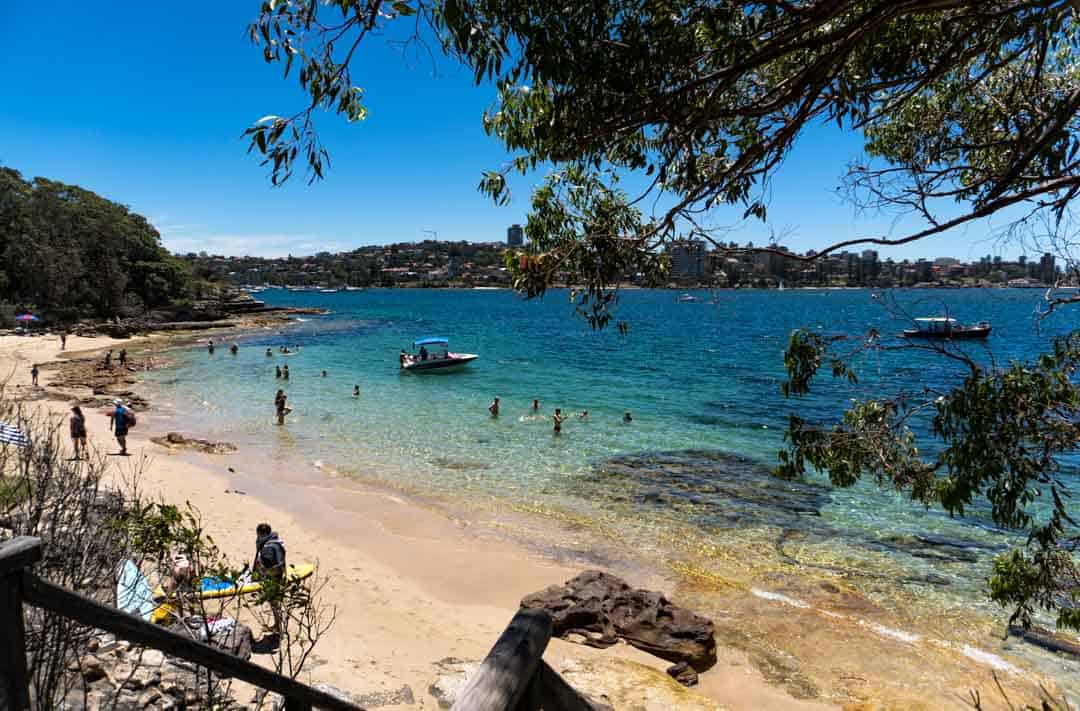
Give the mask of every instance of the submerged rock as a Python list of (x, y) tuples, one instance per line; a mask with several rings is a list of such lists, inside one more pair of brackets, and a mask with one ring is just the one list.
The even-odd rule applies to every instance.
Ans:
[(610, 484), (613, 477), (631, 485), (608, 490), (609, 495), (640, 505), (684, 511), (699, 524), (723, 528), (737, 527), (748, 524), (793, 525), (800, 519), (819, 516), (821, 509), (831, 500), (828, 489), (817, 485), (777, 478), (769, 467), (753, 459), (723, 452), (706, 450), (678, 451), (627, 455), (610, 459), (596, 466), (589, 484)]
[(207, 440), (188, 438), (178, 432), (170, 432), (164, 436), (151, 438), (152, 442), (171, 449), (192, 449), (206, 453), (215, 454), (229, 454), (234, 453), (238, 450), (235, 445), (225, 442), (212, 442)]
[(664, 711), (676, 709), (680, 711), (723, 711), (725, 707), (718, 703), (680, 685), (662, 671), (630, 660), (618, 658), (591, 660), (566, 660), (555, 669), (572, 686), (595, 701), (602, 702), (617, 710)]
[(543, 609), (552, 614), (554, 635), (567, 639), (583, 638), (586, 645), (603, 648), (613, 645), (620, 637), (631, 645), (664, 659), (675, 662), (685, 662), (698, 671), (704, 671), (716, 663), (716, 648), (713, 625), (711, 621), (687, 609), (674, 605), (658, 592), (632, 588), (622, 579), (600, 571), (590, 570), (582, 573), (561, 586), (556, 585), (528, 596), (521, 601), (522, 608)]

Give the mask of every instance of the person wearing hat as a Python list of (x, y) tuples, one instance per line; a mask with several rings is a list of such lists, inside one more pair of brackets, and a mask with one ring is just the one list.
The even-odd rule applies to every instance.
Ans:
[(128, 410), (125, 408), (121, 399), (116, 399), (113, 401), (114, 409), (110, 417), (110, 428), (113, 432), (115, 437), (121, 448), (120, 456), (128, 456), (126, 445), (126, 438), (128, 430)]
[(77, 405), (71, 408), (70, 427), (70, 435), (72, 439), (74, 447), (74, 460), (79, 460), (86, 452), (86, 442), (87, 436), (85, 424), (85, 418), (80, 407)]

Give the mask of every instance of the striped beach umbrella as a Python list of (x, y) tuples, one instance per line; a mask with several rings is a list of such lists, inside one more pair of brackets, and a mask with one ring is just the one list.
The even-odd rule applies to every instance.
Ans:
[(0, 445), (11, 444), (20, 447), (24, 447), (29, 446), (30, 442), (29, 437), (16, 427), (7, 423), (0, 422)]

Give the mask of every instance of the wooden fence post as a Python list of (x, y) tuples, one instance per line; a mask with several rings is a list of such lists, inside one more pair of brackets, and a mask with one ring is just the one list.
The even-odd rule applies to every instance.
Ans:
[[(543, 653), (552, 635), (552, 619), (546, 611), (538, 609), (523, 609), (516, 614), (495, 644), (477, 671), (462, 690), (451, 711), (516, 711), (517, 705), (525, 695), (539, 668)], [(533, 698), (531, 694), (525, 708), (531, 708), (530, 703)]]
[(22, 597), (23, 570), (41, 559), (41, 543), (39, 538), (19, 537), (0, 543), (0, 708), (22, 711), (30, 707), (29, 682), (26, 664), (25, 634)]

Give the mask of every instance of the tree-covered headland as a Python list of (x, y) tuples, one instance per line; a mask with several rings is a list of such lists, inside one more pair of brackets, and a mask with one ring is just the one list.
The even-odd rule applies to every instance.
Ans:
[(12, 168), (0, 168), (0, 301), (34, 310), (52, 321), (64, 322), (84, 318), (109, 318), (121, 314), (140, 314), (151, 308), (166, 306), (190, 296), (191, 270), (162, 246), (158, 231), (143, 216), (83, 188), (39, 177), (29, 181)]

